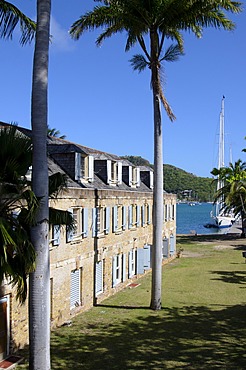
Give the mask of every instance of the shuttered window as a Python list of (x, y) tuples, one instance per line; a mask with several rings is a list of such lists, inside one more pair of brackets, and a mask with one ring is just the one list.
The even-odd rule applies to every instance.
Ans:
[(88, 209), (86, 208), (76, 207), (78, 208), (72, 208), (68, 210), (72, 214), (75, 224), (75, 226), (73, 230), (71, 230), (67, 229), (66, 238), (68, 243), (69, 242), (79, 240), (82, 238), (84, 238), (88, 237)]
[(170, 254), (171, 256), (174, 255), (176, 247), (175, 249), (175, 247), (176, 241), (174, 236), (172, 234), (170, 237)]
[(164, 238), (163, 241), (162, 252), (163, 258), (168, 258), (169, 252), (168, 253), (169, 243), (168, 238)]
[(133, 249), (129, 252), (128, 257), (128, 274), (129, 278), (130, 278), (136, 274), (136, 251), (137, 250)]
[(119, 254), (115, 256), (113, 256), (112, 263), (112, 285), (113, 287), (120, 283), (122, 280), (122, 256), (123, 255)]
[(71, 270), (70, 279), (70, 307), (71, 309), (81, 305), (81, 269), (77, 269), (72, 271)]
[(92, 209), (92, 236), (95, 237), (99, 237), (100, 235), (109, 234), (110, 224), (110, 207), (98, 207)]
[(103, 292), (103, 261), (100, 261), (96, 263), (95, 268), (95, 277), (96, 275), (95, 284), (95, 291), (96, 295), (97, 295)]
[(52, 230), (52, 241), (54, 246), (58, 246), (60, 243), (60, 225), (53, 225)]
[(123, 206), (122, 209), (122, 230), (126, 230), (126, 206)]

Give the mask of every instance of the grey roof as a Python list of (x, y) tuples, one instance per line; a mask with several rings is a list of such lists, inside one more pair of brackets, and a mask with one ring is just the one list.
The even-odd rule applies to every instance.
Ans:
[[(47, 139), (48, 149), (49, 154), (48, 161), (49, 174), (60, 172), (66, 174), (68, 178), (68, 187), (78, 187), (92, 189), (106, 189), (127, 191), (136, 192), (152, 192), (152, 190), (146, 186), (143, 182), (140, 182), (140, 187), (135, 188), (130, 186), (123, 182), (120, 184), (115, 185), (111, 185), (107, 184), (103, 181), (94, 173), (94, 178), (93, 182), (76, 181), (69, 177), (65, 170), (61, 168), (57, 162), (52, 158), (52, 154), (59, 153), (65, 153), (78, 152), (82, 153), (86, 155), (93, 155), (94, 159), (106, 160), (107, 159), (122, 162), (123, 166), (131, 166), (135, 167), (129, 160), (123, 159), (116, 155), (104, 152), (94, 149), (90, 148), (59, 138), (48, 135)], [(17, 129), (25, 135), (31, 138), (32, 136), (32, 131), (28, 129), (21, 127), (17, 126)], [(153, 171), (150, 167), (142, 166), (137, 166), (143, 171)], [(0, 127), (8, 127), (12, 125), (0, 121)]]

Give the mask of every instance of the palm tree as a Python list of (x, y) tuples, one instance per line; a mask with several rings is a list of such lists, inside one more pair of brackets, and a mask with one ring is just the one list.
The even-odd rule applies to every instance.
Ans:
[(61, 135), (60, 131), (55, 128), (50, 128), (48, 125), (48, 135), (50, 136), (57, 137), (61, 139), (65, 139), (66, 137), (66, 135)]
[[(5, 278), (9, 278), (12, 284), (17, 286), (17, 298), (22, 304), (26, 300), (27, 292), (27, 276), (35, 267), (35, 251), (30, 239), (30, 227), (35, 223), (35, 214), (41, 202), (35, 196), (31, 188), (31, 182), (29, 179), (29, 171), (32, 161), (32, 144), (30, 138), (22, 134), (16, 126), (8, 125), (0, 129), (0, 163), (3, 163), (0, 167), (0, 286)], [(66, 225), (68, 229), (73, 228), (74, 222), (70, 212), (60, 210), (49, 207), (49, 221), (50, 225)], [(55, 173), (49, 176), (49, 195), (50, 199), (56, 199), (60, 192), (67, 187), (67, 179), (66, 175), (59, 173)]]
[(215, 195), (215, 202), (221, 199), (225, 200), (224, 201), (224, 208), (225, 212), (233, 211), (235, 216), (240, 215), (242, 223), (242, 232), (241, 236), (245, 237), (244, 225), (246, 220), (246, 163), (239, 159), (235, 164), (231, 163), (230, 162), (229, 167), (223, 167), (219, 169), (215, 168), (210, 173), (217, 177), (216, 181), (221, 181), (224, 185), (219, 189)]
[(33, 70), (32, 93), (31, 115), (32, 129), (33, 154), (32, 171), (32, 185), (35, 196), (42, 200), (36, 218), (36, 224), (31, 230), (31, 239), (36, 251), (36, 269), (30, 276), (29, 309), (29, 330), (30, 352), (29, 365), (32, 370), (50, 370), (50, 276), (49, 243), (48, 237), (49, 231), (48, 185), (48, 170), (46, 145), (48, 125), (47, 124), (47, 112), (48, 104), (47, 100), (48, 80), (48, 66), (50, 27), (51, 0), (37, 0), (37, 26), (35, 44)]
[(16, 7), (13, 4), (6, 1), (0, 1), (0, 38), (8, 39), (12, 39), (14, 30), (18, 24), (20, 25), (21, 33), (20, 41), (21, 45), (31, 42), (35, 35), (36, 23), (26, 16)]
[[(229, 0), (222, 1), (216, 0), (212, 1), (190, 0), (175, 1), (171, 0), (97, 0), (104, 5), (97, 6), (91, 11), (80, 17), (71, 27), (70, 34), (75, 39), (79, 39), (84, 31), (102, 28), (102, 32), (97, 39), (97, 45), (101, 45), (104, 40), (112, 35), (126, 31), (127, 37), (125, 50), (127, 51), (138, 43), (144, 55), (135, 55), (131, 60), (134, 69), (141, 71), (148, 65), (151, 73), (151, 84), (153, 95), (154, 121), (154, 214), (152, 260), (152, 281), (151, 308), (155, 310), (161, 309), (161, 284), (162, 262), (162, 238), (163, 216), (163, 170), (162, 137), (161, 103), (172, 121), (175, 117), (163, 93), (161, 82), (161, 65), (164, 60), (176, 60), (177, 54), (183, 49), (183, 40), (180, 30), (188, 30), (193, 32), (200, 38), (203, 27), (223, 28), (227, 30), (232, 30), (235, 24), (226, 17), (224, 11), (229, 11), (236, 13), (241, 12), (240, 3)], [(163, 56), (165, 39), (176, 40), (177, 45), (171, 46)]]
[(30, 239), (30, 234), (29, 229), (33, 222), (35, 212), (38, 206), (38, 201), (31, 190), (30, 183), (25, 176), (31, 163), (31, 158), (32, 148), (30, 139), (18, 133), (15, 126), (11, 126), (0, 129), (0, 233), (0, 286), (4, 278), (8, 278), (13, 285), (17, 287), (17, 298), (22, 303), (26, 300), (27, 290), (26, 280), (29, 273), (34, 270), (35, 264), (35, 251)]

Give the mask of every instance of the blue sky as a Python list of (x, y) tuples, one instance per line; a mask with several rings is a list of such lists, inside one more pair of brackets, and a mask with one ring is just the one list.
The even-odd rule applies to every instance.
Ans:
[[(119, 155), (140, 155), (153, 163), (153, 112), (149, 69), (140, 74), (132, 70), (128, 60), (139, 51), (136, 47), (126, 54), (124, 50), (126, 36), (122, 34), (106, 40), (100, 49), (94, 45), (98, 32), (88, 32), (77, 41), (71, 40), (68, 31), (72, 23), (96, 4), (91, 0), (52, 0), (52, 21), (51, 32), (53, 39), (50, 49), (49, 80), (49, 126), (58, 129), (70, 140), (87, 146)], [(205, 31), (202, 39), (198, 40), (193, 35), (185, 34), (185, 55), (177, 62), (164, 65), (164, 92), (177, 118), (175, 122), (171, 124), (163, 110), (163, 133), (164, 163), (172, 164), (198, 176), (211, 177), (210, 172), (217, 162), (219, 115), (222, 96), (225, 95), (226, 161), (229, 161), (229, 148), (231, 148), (233, 162), (240, 158), (246, 160), (245, 153), (240, 152), (246, 147), (246, 76), (246, 13), (232, 17), (237, 25), (236, 30), (232, 32), (210, 29)], [(0, 40), (1, 58), (0, 121), (15, 122), (20, 126), (30, 128), (30, 105), (33, 53), (33, 45), (22, 47), (18, 44), (19, 36), (17, 31), (12, 41)], [(36, 15), (36, 0), (13, 0), (12, 2), (33, 19)]]

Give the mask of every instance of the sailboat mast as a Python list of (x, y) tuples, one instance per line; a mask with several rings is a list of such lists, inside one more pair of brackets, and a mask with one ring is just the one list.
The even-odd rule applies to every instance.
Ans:
[[(222, 168), (225, 165), (224, 160), (224, 140), (225, 142), (224, 133), (224, 103), (225, 97), (223, 96), (221, 104), (220, 121), (219, 143), (218, 163), (218, 169)], [(220, 199), (216, 204), (216, 215), (218, 215), (222, 206), (222, 199)], [(218, 179), (217, 186), (217, 190), (219, 190), (223, 187), (223, 183), (222, 181)]]
[(219, 169), (225, 165), (224, 160), (224, 140), (225, 142), (224, 133), (224, 101), (225, 97), (223, 96), (221, 105), (220, 120), (220, 128), (219, 145), (219, 158), (218, 169)]

